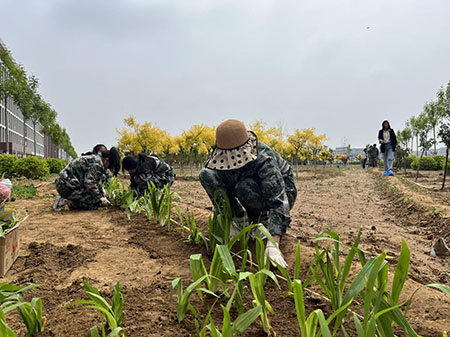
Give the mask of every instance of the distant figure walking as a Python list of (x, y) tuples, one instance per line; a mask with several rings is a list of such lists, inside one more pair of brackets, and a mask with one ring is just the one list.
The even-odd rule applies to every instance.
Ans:
[(377, 162), (379, 154), (379, 152), (376, 144), (374, 144), (370, 146), (368, 151), (369, 163), (369, 167), (371, 167), (373, 168), (377, 166)]
[(394, 130), (390, 126), (389, 122), (386, 119), (382, 124), (382, 128), (378, 134), (379, 143), (381, 144), (381, 153), (383, 153), (384, 171), (384, 176), (389, 176), (394, 175), (393, 171), (393, 167), (394, 153), (397, 143), (396, 136)]

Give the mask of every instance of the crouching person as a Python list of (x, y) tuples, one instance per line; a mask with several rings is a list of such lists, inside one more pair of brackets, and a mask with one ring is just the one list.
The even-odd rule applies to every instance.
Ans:
[(285, 267), (287, 266), (279, 247), (280, 242), (291, 222), (290, 211), (294, 204), (297, 196), (297, 192), (291, 167), (279, 154), (267, 145), (258, 141), (257, 136), (252, 132), (247, 130), (242, 122), (235, 120), (227, 120), (219, 125), (216, 130), (216, 146), (211, 156), (199, 175), (200, 181), (213, 203), (217, 190), (226, 194), (229, 200), (235, 222), (242, 226), (252, 223), (263, 223), (278, 244), (274, 245), (267, 240), (265, 256)]
[(53, 208), (56, 211), (60, 211), (64, 206), (66, 202), (71, 210), (75, 209), (88, 210), (96, 209), (101, 206), (105, 206), (109, 204), (103, 190), (103, 185), (107, 173), (107, 169), (117, 168), (120, 164), (120, 157), (116, 148), (112, 147), (109, 151), (104, 151), (94, 154), (80, 157), (73, 160), (60, 172), (56, 180), (56, 189), (59, 194), (56, 199)]
[(122, 163), (123, 169), (127, 170), (130, 175), (130, 188), (134, 190), (138, 195), (142, 196), (148, 189), (148, 185), (151, 181), (157, 189), (162, 189), (166, 184), (172, 185), (175, 179), (175, 175), (172, 167), (159, 158), (155, 154), (147, 155), (142, 153), (136, 156), (128, 156), (123, 159)]

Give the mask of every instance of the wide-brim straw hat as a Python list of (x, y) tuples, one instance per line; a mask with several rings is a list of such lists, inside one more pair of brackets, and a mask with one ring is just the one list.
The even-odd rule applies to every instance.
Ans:
[(206, 165), (207, 168), (218, 170), (233, 170), (238, 169), (253, 161), (257, 158), (257, 145), (258, 141), (256, 135), (252, 132), (247, 130), (243, 122), (236, 120), (228, 120), (221, 123), (216, 129), (216, 146), (211, 156)]

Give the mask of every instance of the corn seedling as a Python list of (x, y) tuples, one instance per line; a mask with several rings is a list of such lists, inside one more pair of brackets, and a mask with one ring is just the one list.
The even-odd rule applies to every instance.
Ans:
[(21, 304), (17, 308), (20, 316), (25, 324), (27, 329), (26, 337), (31, 337), (38, 333), (43, 331), (45, 325), (46, 319), (42, 315), (42, 302), (40, 298), (33, 298), (31, 302), (22, 302), (19, 296), (19, 300), (18, 304)]
[(262, 306), (257, 306), (240, 315), (232, 323), (230, 315), (230, 305), (225, 306), (221, 305), (223, 313), (223, 318), (222, 331), (219, 331), (216, 327), (212, 319), (210, 320), (211, 322), (208, 326), (212, 337), (232, 337), (239, 333), (241, 333), (251, 325), (261, 314), (262, 310)]
[[(297, 246), (296, 251), (296, 255), (294, 269), (294, 274), (292, 280), (287, 270), (287, 269), (275, 262), (276, 265), (281, 275), (286, 279), (288, 286), (288, 291), (286, 295), (290, 297), (294, 297), (294, 291), (293, 287), (294, 285), (294, 281), (300, 279), (301, 258), (300, 249), (301, 245), (299, 240)], [(312, 282), (314, 278), (314, 276), (309, 277), (302, 285), (304, 289), (305, 288), (309, 286)], [(312, 264), (314, 263), (314, 259), (310, 264), (310, 269), (313, 268)]]
[(396, 323), (408, 336), (413, 337), (418, 336), (403, 314), (400, 309), (405, 303), (398, 303), (399, 298), (405, 281), (407, 276), (409, 265), (409, 250), (403, 240), (402, 247), (391, 288), (391, 293), (388, 292), (388, 265), (386, 261), (386, 251), (379, 255), (376, 259), (372, 258), (364, 265), (363, 269), (373, 260), (373, 267), (366, 278), (366, 285), (364, 290), (359, 293), (364, 303), (364, 318), (362, 323), (354, 313), (354, 321), (358, 337), (372, 336), (376, 333), (381, 337), (394, 336), (394, 332), (393, 323)]
[(233, 222), (231, 209), (229, 200), (225, 193), (224, 193), (219, 190), (215, 192), (215, 208), (213, 216), (209, 218), (209, 230), (208, 234), (210, 245), (211, 251), (218, 244), (224, 245), (229, 243), (230, 239), (230, 232), (231, 226)]
[[(351, 301), (344, 305), (336, 311), (326, 320), (324, 315), (321, 309), (314, 310), (307, 318), (306, 313), (304, 302), (303, 290), (304, 288), (302, 284), (300, 279), (294, 279), (293, 284), (293, 293), (297, 317), (302, 337), (315, 337), (321, 334), (325, 337), (331, 337), (332, 335), (329, 328), (329, 325), (333, 319), (335, 319), (341, 312), (345, 312), (350, 305)], [(319, 326), (321, 328), (318, 330)], [(317, 333), (320, 331), (320, 334)]]
[(145, 211), (146, 215), (149, 220), (155, 219), (159, 224), (163, 225), (167, 224), (170, 230), (171, 220), (172, 202), (174, 194), (173, 192), (170, 192), (170, 188), (168, 184), (164, 186), (161, 190), (156, 187), (154, 183), (150, 181), (148, 184), (148, 189), (145, 193), (143, 199), (142, 207)]
[[(339, 237), (335, 232), (329, 231), (323, 231), (316, 239), (316, 244), (314, 258), (315, 266), (310, 268), (314, 279), (322, 289), (331, 302), (332, 309), (336, 311), (340, 309), (343, 305), (352, 301), (365, 286), (365, 278), (371, 270), (373, 264), (372, 262), (365, 265), (354, 280), (350, 283), (349, 274), (355, 255), (361, 253), (358, 248), (361, 233), (359, 232), (352, 246), (348, 246), (350, 250), (343, 264), (340, 263), (339, 252), (340, 246)], [(334, 249), (325, 248), (323, 251), (320, 251), (318, 243), (324, 240), (333, 241)], [(335, 322), (334, 332), (336, 332), (347, 312), (343, 311), (337, 318)]]
[(119, 282), (115, 285), (111, 305), (101, 296), (99, 291), (91, 286), (87, 282), (83, 282), (87, 294), (90, 300), (82, 300), (74, 302), (65, 307), (69, 307), (79, 305), (86, 309), (94, 309), (99, 313), (101, 322), (101, 335), (96, 325), (90, 329), (91, 337), (126, 337), (126, 332), (120, 325), (124, 318), (123, 307), (125, 299), (124, 295), (120, 292), (120, 284)]
[(217, 246), (214, 254), (209, 273), (207, 271), (203, 262), (202, 258), (202, 254), (195, 254), (190, 256), (190, 265), (192, 278), (194, 282), (201, 278), (203, 279), (203, 283), (206, 289), (216, 294), (220, 285), (223, 291), (226, 291), (226, 286), (227, 274), (223, 270), (223, 264)]
[(0, 307), (0, 336), (9, 337), (17, 337), (17, 336), (14, 332), (8, 325), (6, 321), (6, 318), (5, 313), (2, 307)]
[(218, 297), (215, 293), (207, 289), (199, 287), (209, 275), (204, 275), (192, 283), (184, 290), (183, 289), (182, 279), (178, 278), (174, 279), (171, 284), (171, 288), (170, 299), (172, 300), (175, 289), (177, 288), (178, 292), (177, 305), (177, 318), (179, 323), (184, 319), (185, 315), (190, 310), (194, 315), (196, 319), (200, 318), (198, 313), (195, 308), (191, 305), (190, 301), (190, 297), (195, 290), (204, 292), (214, 296)]
[(176, 205), (176, 210), (178, 215), (179, 221), (179, 226), (175, 229), (183, 230), (187, 231), (189, 234), (187, 238), (189, 242), (197, 246), (200, 242), (202, 240), (208, 250), (208, 241), (202, 232), (198, 228), (193, 214), (188, 211), (186, 222), (183, 216), (179, 205)]
[(265, 298), (264, 287), (266, 278), (269, 277), (273, 280), (278, 287), (279, 287), (278, 281), (274, 274), (271, 271), (263, 269), (254, 274), (249, 273), (248, 277), (250, 282), (251, 289), (254, 297), (253, 303), (254, 307), (261, 306), (261, 312), (260, 317), (264, 331), (270, 336), (276, 336), (275, 332), (272, 327), (270, 321), (269, 315), (270, 313), (274, 314), (273, 309), (269, 303)]

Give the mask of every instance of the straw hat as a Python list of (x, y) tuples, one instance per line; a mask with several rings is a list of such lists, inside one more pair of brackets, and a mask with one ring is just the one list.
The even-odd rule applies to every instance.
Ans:
[(243, 122), (236, 120), (228, 120), (221, 123), (216, 129), (216, 147), (206, 165), (207, 168), (218, 170), (230, 170), (239, 169), (257, 158), (257, 136), (252, 132), (247, 130)]

